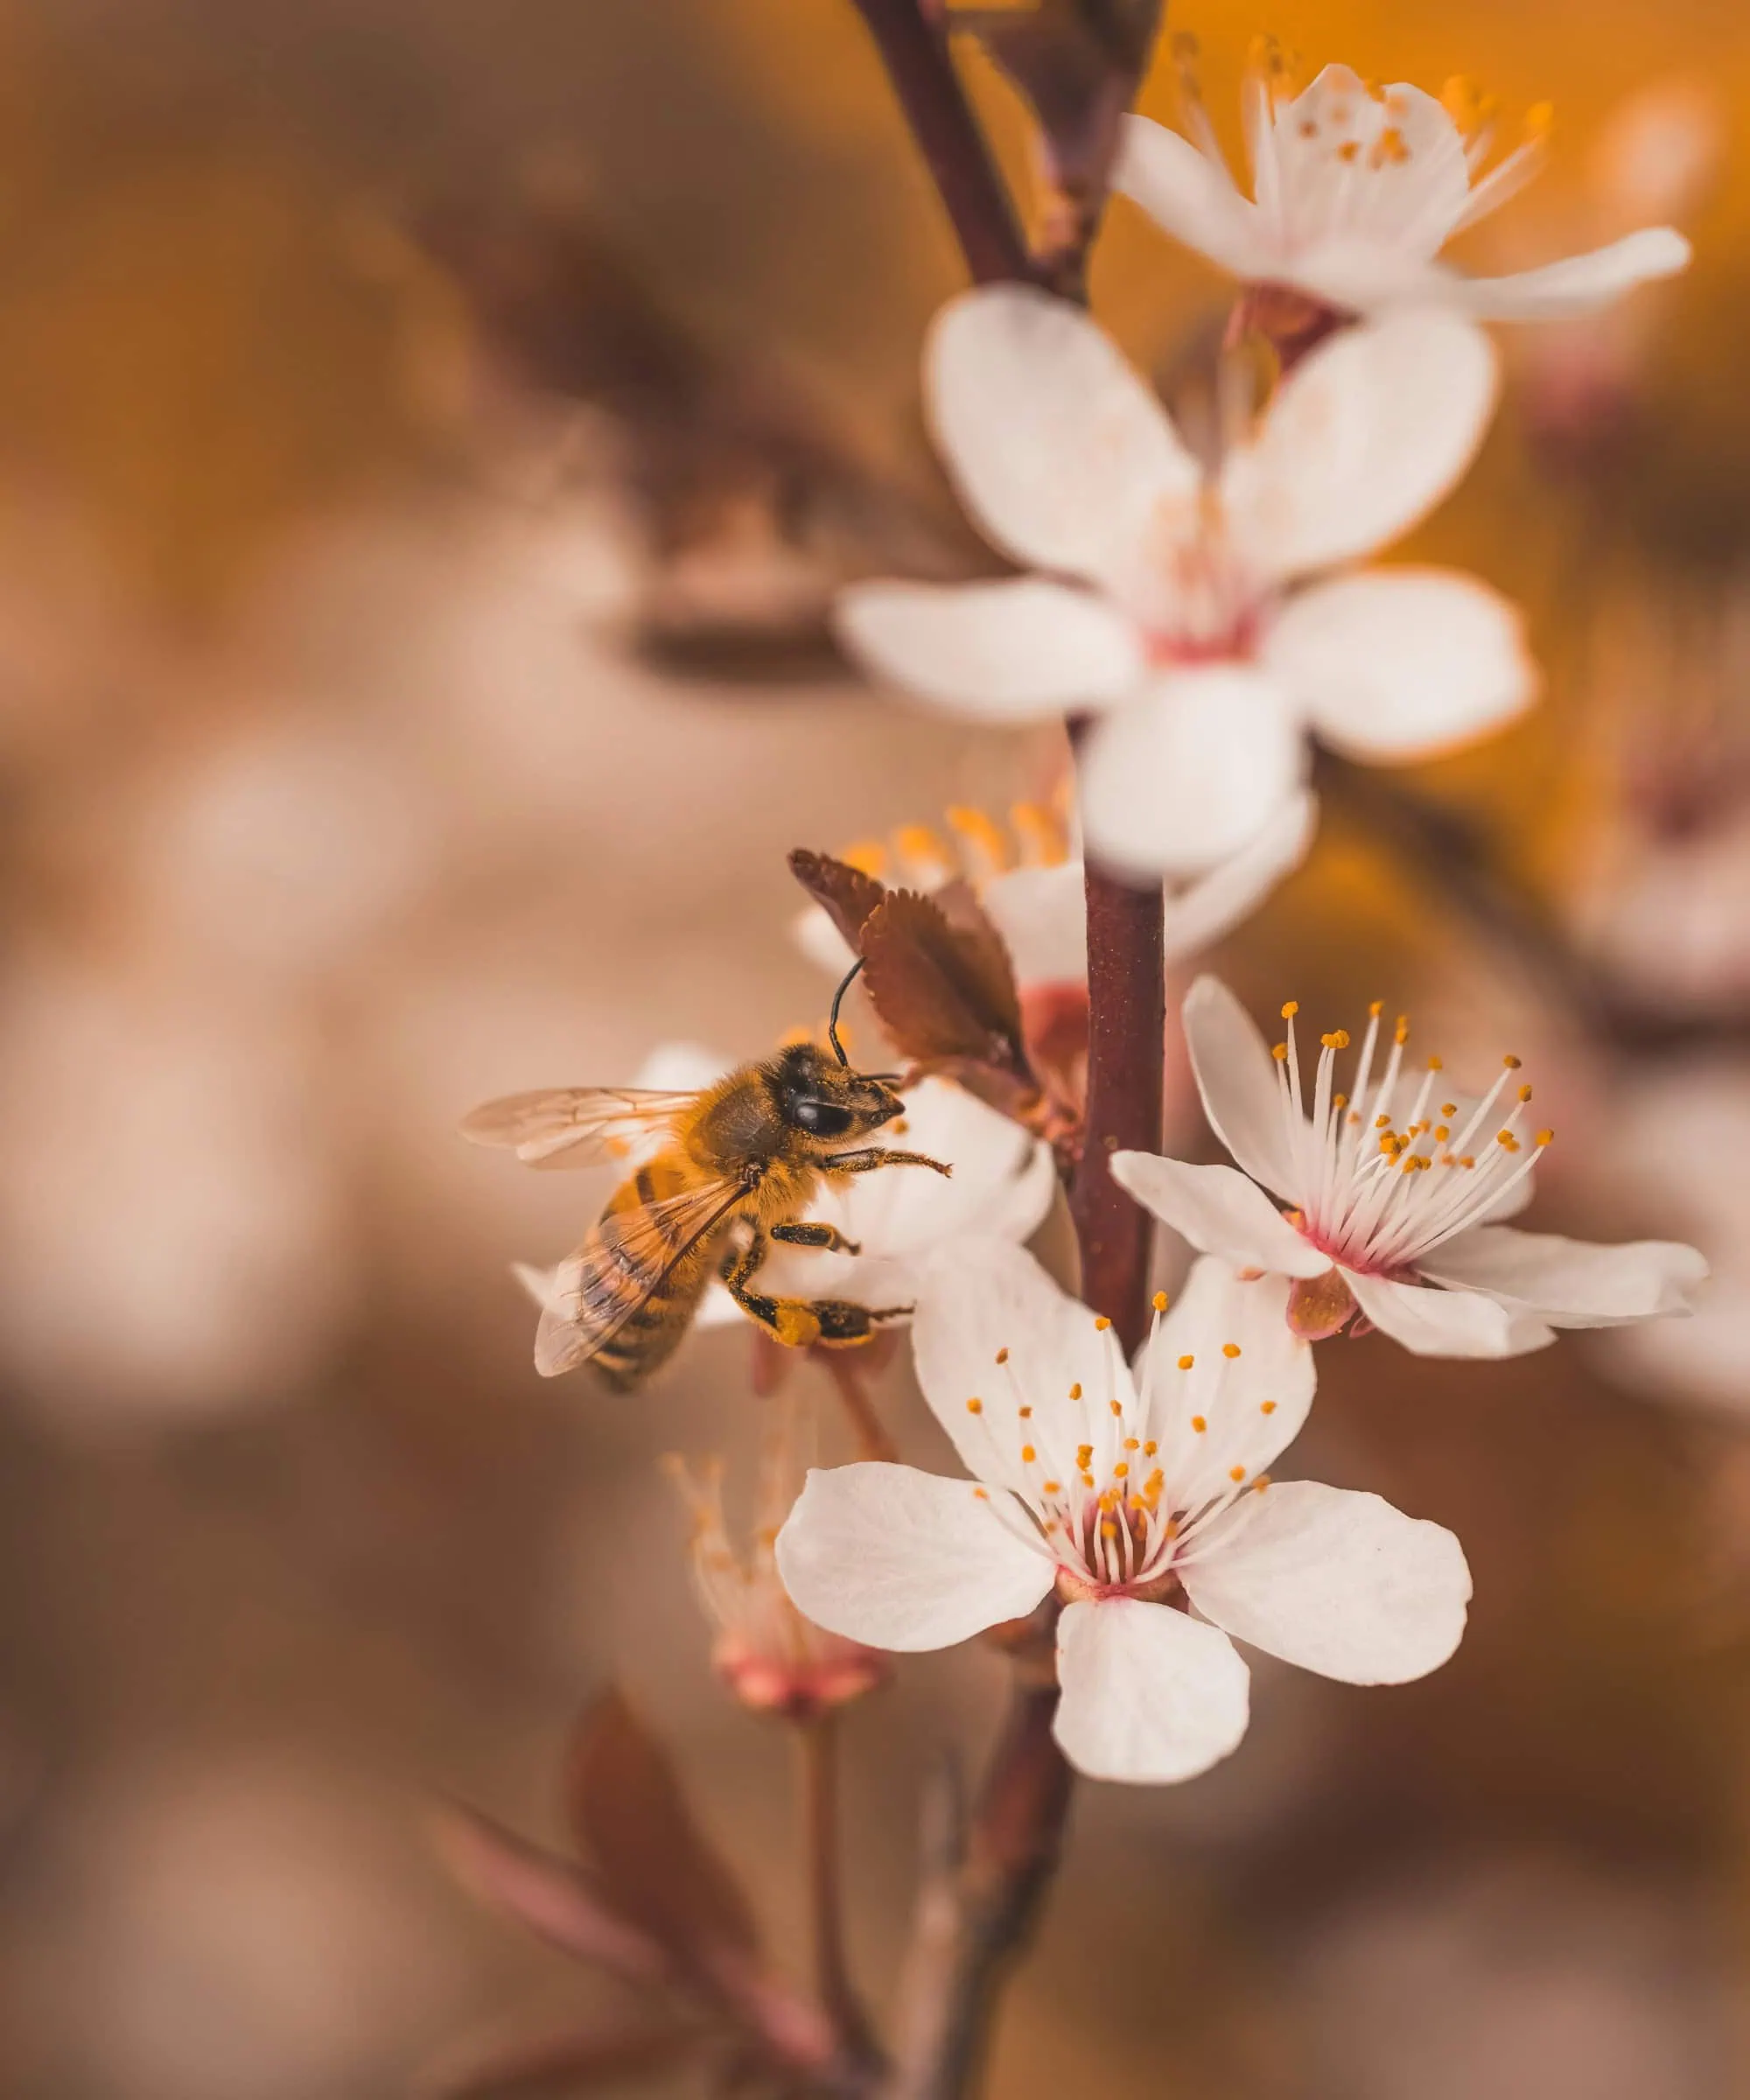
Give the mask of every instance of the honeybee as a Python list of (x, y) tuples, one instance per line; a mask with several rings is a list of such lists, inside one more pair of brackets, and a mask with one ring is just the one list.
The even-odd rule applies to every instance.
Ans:
[(562, 1266), (536, 1331), (536, 1368), (552, 1377), (588, 1362), (609, 1387), (626, 1391), (642, 1383), (677, 1348), (715, 1272), (747, 1314), (784, 1344), (850, 1347), (870, 1340), (878, 1324), (907, 1313), (909, 1306), (872, 1308), (848, 1300), (766, 1296), (754, 1284), (769, 1242), (859, 1252), (833, 1225), (801, 1220), (820, 1182), (907, 1165), (949, 1175), (951, 1166), (924, 1155), (860, 1142), (904, 1112), (892, 1074), (862, 1074), (851, 1068), (837, 1036), (838, 1007), (860, 962), (837, 988), (827, 1031), (833, 1055), (808, 1042), (741, 1067), (698, 1093), (589, 1088), (519, 1094), (486, 1103), (464, 1120), (461, 1134), (478, 1144), (508, 1148), (536, 1168), (573, 1167), (654, 1139), (660, 1148), (620, 1186), (586, 1238)]

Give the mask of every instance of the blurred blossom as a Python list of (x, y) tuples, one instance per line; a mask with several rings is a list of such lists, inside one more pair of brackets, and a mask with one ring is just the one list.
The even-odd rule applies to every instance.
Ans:
[(1740, 1193), (1750, 1177), (1750, 1070), (1741, 1060), (1724, 1056), (1672, 1060), (1639, 1067), (1616, 1102), (1609, 1170), (1614, 1186), (1668, 1228), (1691, 1235), (1712, 1263), (1714, 1273), (1690, 1320), (1654, 1332), (1627, 1329), (1594, 1339), (1593, 1358), (1609, 1378), (1655, 1396), (1671, 1396), (1740, 1415), (1750, 1413), (1750, 1236), (1746, 1235)]
[(1471, 279), (1434, 260), (1447, 241), (1500, 207), (1537, 171), (1551, 114), (1545, 104), (1528, 113), (1524, 141), (1489, 167), (1495, 134), (1494, 101), (1465, 80), (1450, 81), (1439, 100), (1405, 82), (1373, 89), (1347, 66), (1330, 65), (1298, 93), (1292, 64), (1271, 39), (1262, 39), (1244, 84), (1243, 106), (1255, 197), (1248, 199), (1235, 181), (1204, 108), (1190, 63), (1195, 42), (1180, 38), (1187, 136), (1136, 116), (1129, 116), (1115, 182), (1168, 232), (1271, 300), (1294, 293), (1314, 312), (1296, 320), (1304, 330), (1318, 314), (1378, 314), (1399, 306), (1447, 306), (1482, 319), (1536, 320), (1597, 310), (1641, 283), (1681, 270), (1690, 260), (1689, 243), (1670, 226), (1636, 231), (1606, 247), (1506, 277)]
[(943, 1648), (1056, 1600), (1060, 1703), (1053, 1730), (1069, 1762), (1093, 1778), (1167, 1784), (1200, 1774), (1236, 1749), (1249, 1724), (1250, 1673), (1228, 1636), (1342, 1683), (1406, 1683), (1440, 1666), (1461, 1639), (1471, 1584), (1458, 1539), (1438, 1525), (1407, 1518), (1379, 1498), (1303, 1481), (1275, 1486), (1265, 1470), (1300, 1432), (1314, 1396), (1312, 1350), (1287, 1332), (1280, 1284), (1244, 1281), (1214, 1259), (1196, 1265), (1178, 1309), (1155, 1326), (1135, 1382), (1106, 1320), (1059, 1291), (1028, 1255), (990, 1242), (968, 1243), (935, 1264), (914, 1330), (919, 1382), (972, 1479), (954, 1480), (881, 1462), (814, 1472), (778, 1541), (778, 1564), (792, 1597), (812, 1619), (872, 1645), (905, 1651)]
[(1694, 1893), (1524, 1858), (1446, 1874), (1320, 1915), (1310, 1937), (1298, 1990), (1304, 2073), (1291, 2087), (1296, 2100), (1713, 2100), (1730, 2090), (1732, 2011), (1720, 1963), (1723, 1950), (1710, 1946)]
[(788, 1390), (764, 1401), (767, 1418), (755, 1516), (747, 1549), (738, 1553), (731, 1542), (722, 1502), (722, 1461), (714, 1459), (696, 1470), (677, 1455), (665, 1462), (692, 1513), (691, 1566), (702, 1604), (717, 1629), (713, 1664), (736, 1698), (752, 1710), (802, 1721), (872, 1690), (888, 1672), (885, 1656), (813, 1625), (796, 1610), (779, 1578), (774, 1550), (778, 1533), (802, 1488), (813, 1420), (808, 1405)]
[(927, 354), (927, 388), (937, 438), (967, 505), (996, 546), (1042, 574), (974, 585), (868, 583), (841, 595), (844, 638), (870, 668), (930, 705), (997, 723), (1096, 714), (1079, 758), (1082, 822), (1094, 855), (1134, 878), (1197, 874), (1254, 844), (1298, 791), (1309, 734), (1369, 763), (1430, 757), (1502, 727), (1530, 703), (1537, 685), (1514, 607), (1478, 581), (1438, 570), (1391, 568), (1325, 576), (1398, 537), (1450, 491), (1481, 443), (1495, 400), (1495, 357), (1486, 338), (1462, 320), (1420, 312), (1345, 331), (1308, 355), (1284, 382), (1255, 434), (1238, 438), (1208, 477), (1152, 394), (1083, 312), (1039, 292), (1011, 285), (963, 294), (938, 317)]
[(1488, 1358), (1518, 1354), (1549, 1345), (1558, 1327), (1607, 1326), (1686, 1312), (1708, 1269), (1696, 1248), (1657, 1240), (1600, 1246), (1501, 1225), (1531, 1200), (1533, 1168), (1555, 1133), (1529, 1129), (1532, 1088), (1517, 1078), (1522, 1060), (1511, 1054), (1480, 1099), (1455, 1088), (1436, 1055), (1417, 1074), (1404, 1072), (1408, 1018), (1400, 1015), (1378, 1076), (1382, 1007), (1374, 1004), (1348, 1092), (1335, 1089), (1336, 1057), (1351, 1044), (1346, 1029), (1324, 1033), (1310, 1103), (1303, 1095), (1293, 1000), (1282, 1007), (1288, 1035), (1271, 1050), (1227, 987), (1207, 976), (1194, 984), (1184, 1006), (1186, 1038), (1209, 1122), (1240, 1166), (1200, 1166), (1132, 1151), (1114, 1155), (1113, 1174), (1139, 1201), (1204, 1252), (1291, 1281), (1286, 1315), (1298, 1334), (1325, 1340), (1351, 1323), (1378, 1327), (1416, 1354)]
[(286, 1395), (321, 1368), (354, 1306), (354, 1278), (337, 1132), (315, 1116), (311, 1038), (283, 1013), (232, 1003), (215, 985), (155, 973), (148, 961), (112, 962), (28, 949), (15, 959), (0, 1006), (0, 1133), (10, 1166), (0, 1203), (0, 1349), (34, 1407), (58, 1423), (120, 1425), (138, 1418), (195, 1419)]

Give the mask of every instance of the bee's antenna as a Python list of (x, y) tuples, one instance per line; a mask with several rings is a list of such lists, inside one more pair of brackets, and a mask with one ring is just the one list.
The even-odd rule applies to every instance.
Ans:
[(838, 986), (832, 1001), (828, 1026), (829, 1040), (841, 1067), (850, 1070), (850, 1062), (837, 1035), (836, 1027), (841, 1004), (847, 990), (864, 967), (864, 959), (859, 956)]

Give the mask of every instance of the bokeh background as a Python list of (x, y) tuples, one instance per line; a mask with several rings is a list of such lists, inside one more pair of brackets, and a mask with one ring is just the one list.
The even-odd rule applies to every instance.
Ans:
[[(583, 1698), (617, 1676), (671, 1742), (705, 1815), (800, 1959), (787, 1746), (716, 1685), (660, 1451), (724, 1452), (745, 1489), (759, 1430), (739, 1334), (704, 1334), (635, 1403), (536, 1379), (509, 1258), (561, 1252), (600, 1190), (460, 1146), (458, 1114), (510, 1087), (626, 1078), (664, 1040), (751, 1054), (820, 1016), (824, 981), (793, 947), (784, 854), (1041, 790), (1057, 752), (900, 712), (833, 662), (820, 612), (845, 576), (976, 565), (921, 440), (914, 354), (957, 262), (849, 8), (836, 0), (15, 0), (0, 15), (0, 2089), (24, 2100), (382, 2100), (480, 2028), (605, 2005), (606, 1989), (472, 1908), (428, 1841), (430, 1803), (460, 1797), (550, 1836), (562, 1742)], [(1259, 1664), (1253, 1733), (1229, 1765), (1177, 1792), (1083, 1788), (1068, 1868), (1002, 2030), (996, 2092), (1220, 2093), (1235, 2100), (1704, 2100), (1742, 2091), (1750, 1937), (1750, 407), (1741, 376), (1750, 308), (1749, 18), (1713, 4), (1281, 3), (1267, 19), (1187, 5), (1222, 122), (1253, 29), (1385, 79), (1477, 74), (1516, 112), (1556, 101), (1552, 170), (1466, 251), (1496, 268), (1674, 214), (1698, 243), (1693, 275), (1595, 325), (1514, 338), (1508, 402), (1473, 480), (1417, 542), (1520, 598), (1549, 678), (1543, 708), (1510, 737), (1415, 775), (1329, 776), (1315, 854), (1217, 962), (1261, 1008), (1293, 995), (1328, 1026), (1384, 996), (1460, 1070), (1517, 1051), (1558, 1127), (1537, 1218), (1610, 1237), (1667, 1231), (1704, 1242), (1720, 1278), (1703, 1317), (1498, 1366), (1418, 1365), (1380, 1340), (1329, 1344), (1301, 1464), (1457, 1529), (1478, 1580), (1470, 1638), (1432, 1682), (1366, 1694)], [(910, 1662), (849, 1732), (853, 1956), (878, 2000), (900, 1950), (920, 1774), (945, 1741), (977, 1754), (1001, 1671), (975, 1653)], [(1222, 314), (1222, 287), (1117, 206), (1095, 270), (1096, 305), (1137, 354), (1169, 376)], [(981, 106), (1025, 183), (1019, 113), (974, 57)], [(900, 1364), (881, 1394), (901, 1438), (927, 1452), (931, 1434)], [(1174, 1136), (1206, 1143), (1180, 1082)]]

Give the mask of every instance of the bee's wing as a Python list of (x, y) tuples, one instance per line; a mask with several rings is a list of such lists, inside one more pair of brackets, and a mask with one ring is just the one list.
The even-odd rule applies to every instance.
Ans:
[(489, 1102), (468, 1115), (460, 1125), (461, 1134), (473, 1143), (514, 1150), (520, 1160), (536, 1167), (578, 1167), (607, 1156), (621, 1156), (640, 1142), (669, 1137), (678, 1117), (699, 1098), (696, 1093), (625, 1088), (579, 1088), (522, 1093)]
[(536, 1342), (536, 1368), (544, 1376), (554, 1376), (589, 1360), (662, 1289), (676, 1265), (723, 1222), (748, 1193), (740, 1182), (714, 1179), (651, 1203), (606, 1213), (575, 1253), (560, 1265), (544, 1298)]

